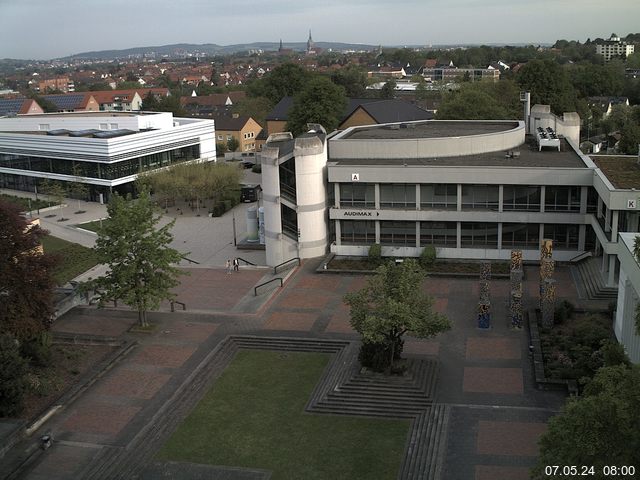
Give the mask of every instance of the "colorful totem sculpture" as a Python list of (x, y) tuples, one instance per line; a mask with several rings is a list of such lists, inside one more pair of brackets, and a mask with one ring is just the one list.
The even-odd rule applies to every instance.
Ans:
[(521, 328), (523, 315), (522, 312), (522, 283), (523, 277), (522, 254), (522, 250), (511, 250), (510, 277), (511, 294), (509, 300), (509, 314), (511, 326), (513, 328)]
[(549, 239), (543, 239), (541, 245), (540, 272), (540, 308), (541, 310), (544, 296), (545, 281), (552, 278), (555, 268), (555, 263), (552, 258), (553, 248), (553, 241)]
[(549, 278), (545, 280), (545, 283), (543, 291), (542, 308), (542, 322), (545, 327), (552, 327), (554, 323), (555, 304), (556, 288), (555, 284), (555, 280)]
[(481, 268), (479, 288), (479, 292), (478, 315), (477, 320), (478, 328), (485, 329), (489, 329), (491, 325), (490, 298), (489, 281), (491, 277), (491, 264), (488, 262), (484, 262)]

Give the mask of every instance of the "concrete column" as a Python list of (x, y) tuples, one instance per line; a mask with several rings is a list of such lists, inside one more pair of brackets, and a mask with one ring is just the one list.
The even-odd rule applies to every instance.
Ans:
[(597, 218), (601, 218), (602, 217), (603, 203), (603, 202), (600, 196), (598, 196), (597, 205)]
[(611, 230), (611, 210), (609, 209), (607, 209), (605, 217), (605, 232), (610, 232)]
[(611, 233), (612, 231), (611, 240), (613, 242), (617, 242), (618, 226), (619, 215), (619, 211), (618, 210), (614, 210), (613, 212), (612, 210), (611, 221)]
[(544, 225), (542, 222), (539, 226), (539, 244), (540, 246), (542, 241), (545, 237), (544, 232)]
[(380, 208), (380, 186), (377, 182), (374, 186), (375, 205), (375, 209), (379, 210)]
[(377, 220), (375, 222), (375, 243), (381, 244), (380, 243), (380, 222), (381, 221)]
[(611, 287), (615, 287), (615, 275), (617, 256), (615, 255), (609, 255), (609, 268), (608, 273), (607, 286)]
[(420, 248), (421, 244), (420, 241), (420, 221), (416, 221), (415, 223), (416, 239), (416, 248)]
[(580, 213), (582, 214), (586, 214), (587, 212), (588, 196), (588, 188), (587, 186), (583, 186), (581, 187), (580, 200)]
[(634, 213), (626, 212), (629, 216), (628, 227), (628, 231), (631, 232), (638, 232), (638, 223), (639, 216), (637, 212), (632, 212)]
[(457, 211), (462, 211), (462, 184), (457, 184)]
[(341, 246), (341, 224), (339, 220), (333, 220), (335, 223), (335, 233), (336, 237), (335, 242), (336, 242), (336, 246)]
[(340, 208), (340, 183), (336, 183), (338, 182), (334, 183), (334, 198), (335, 196), (334, 203), (336, 208)]
[(500, 223), (498, 223), (498, 234), (497, 245), (497, 249), (500, 250), (502, 249), (502, 233), (503, 225), (500, 221)]
[[(501, 214), (503, 212), (504, 194), (504, 185), (500, 184), (502, 185), (499, 185), (499, 199), (498, 210)], [(500, 241), (499, 239), (499, 243), (500, 245)]]
[(456, 222), (457, 226), (457, 233), (456, 248), (460, 249), (461, 247), (461, 222)]
[(542, 184), (540, 194), (540, 212), (545, 212), (546, 194), (546, 186)]
[(579, 229), (578, 250), (580, 251), (584, 251), (585, 249), (586, 233), (586, 225), (582, 224), (584, 225), (579, 225)]
[(421, 210), (421, 191), (420, 184), (416, 184), (416, 191), (415, 195), (416, 201), (416, 210)]
[(607, 272), (608, 262), (608, 259), (609, 255), (603, 251), (602, 258), (601, 268), (601, 272), (604, 276)]

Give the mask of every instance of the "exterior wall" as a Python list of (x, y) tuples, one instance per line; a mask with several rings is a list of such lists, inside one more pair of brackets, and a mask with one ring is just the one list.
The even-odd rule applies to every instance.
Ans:
[(580, 141), (580, 118), (577, 113), (573, 112), (569, 113), (564, 113), (562, 119), (551, 113), (550, 105), (534, 105), (531, 110), (529, 126), (529, 133), (534, 135), (538, 127), (546, 128), (551, 127), (559, 134), (564, 136), (575, 145), (579, 145)]
[(272, 266), (278, 265), (290, 257), (285, 257), (289, 252), (286, 237), (282, 232), (281, 225), (282, 225), (280, 203), (279, 166), (278, 162), (279, 156), (279, 148), (266, 144), (263, 148), (261, 154), (261, 165), (262, 171), (261, 178), (263, 194), (264, 219), (265, 229), (265, 241), (266, 261), (267, 265)]
[(84, 111), (98, 111), (100, 110), (100, 106), (93, 96), (89, 96), (89, 98), (86, 105), (84, 109)]
[[(240, 147), (240, 151), (244, 152), (249, 151), (256, 151), (256, 138), (259, 134), (261, 132), (262, 128), (256, 121), (250, 118), (239, 133)], [(245, 138), (246, 135), (249, 138)]]
[(359, 107), (337, 128), (341, 130), (354, 126), (372, 125), (378, 123), (361, 107)]
[(24, 114), (40, 114), (44, 113), (44, 111), (36, 101), (31, 99), (27, 101), (28, 105), (28, 108), (24, 109), (27, 111), (22, 111), (19, 113)]
[(635, 309), (638, 302), (640, 287), (640, 266), (634, 257), (632, 251), (635, 234), (626, 233), (620, 234), (621, 242), (618, 257), (620, 264), (620, 274), (618, 288), (618, 295), (614, 329), (617, 339), (624, 347), (632, 362), (640, 364), (640, 336), (636, 333), (635, 320)]
[(49, 125), (45, 130), (66, 129), (71, 130), (94, 129), (100, 129), (101, 124), (117, 124), (119, 129), (127, 129), (137, 131), (143, 129), (168, 129), (173, 128), (173, 117), (171, 113), (159, 113), (140, 115), (97, 115), (93, 113), (78, 112), (63, 114), (52, 113), (50, 114), (17, 116), (13, 118), (0, 118), (0, 132), (34, 132), (43, 130), (40, 125)]

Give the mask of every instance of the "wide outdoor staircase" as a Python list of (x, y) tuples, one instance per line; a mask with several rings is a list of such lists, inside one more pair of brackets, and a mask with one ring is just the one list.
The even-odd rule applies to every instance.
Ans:
[(585, 259), (576, 265), (577, 271), (584, 287), (584, 291), (588, 299), (593, 300), (613, 300), (617, 299), (618, 288), (605, 286), (605, 282), (601, 273), (599, 265), (602, 260), (598, 257)]

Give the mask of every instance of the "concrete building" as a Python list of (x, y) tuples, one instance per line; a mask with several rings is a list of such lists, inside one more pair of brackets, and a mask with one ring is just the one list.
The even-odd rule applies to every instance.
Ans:
[(601, 55), (604, 57), (605, 62), (609, 62), (612, 57), (626, 57), (634, 53), (634, 45), (621, 41), (620, 37), (613, 33), (608, 40), (596, 44), (596, 54)]
[(4, 188), (33, 191), (45, 179), (84, 182), (90, 187), (90, 199), (107, 198), (112, 191), (125, 193), (133, 191), (133, 183), (140, 173), (183, 162), (216, 161), (214, 121), (188, 118), (174, 118), (171, 113), (78, 112), (74, 113), (27, 115), (0, 119), (0, 188)]

